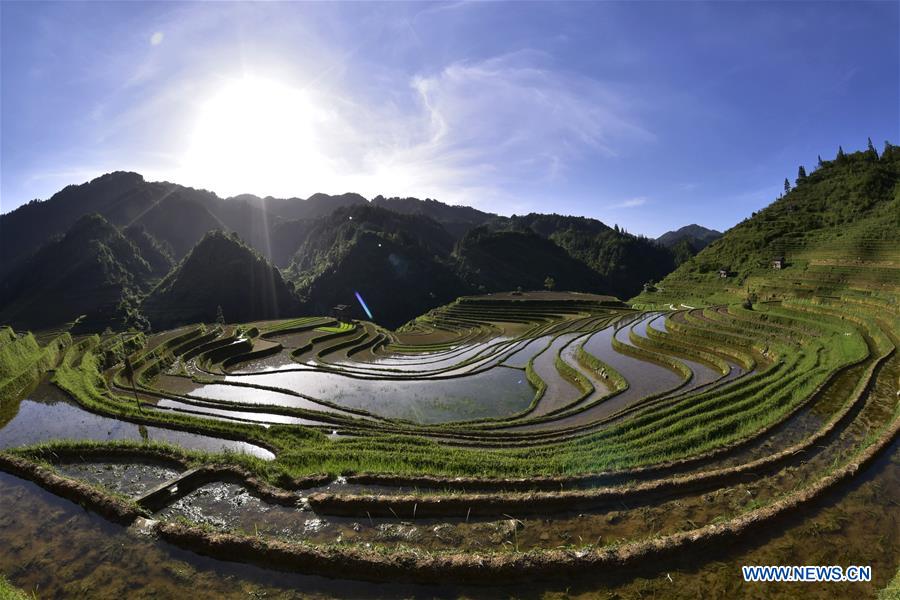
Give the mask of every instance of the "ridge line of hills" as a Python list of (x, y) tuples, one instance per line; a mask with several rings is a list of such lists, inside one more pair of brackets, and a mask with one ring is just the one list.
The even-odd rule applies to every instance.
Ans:
[[(299, 311), (322, 314), (335, 304), (354, 304), (354, 292), (362, 293), (382, 325), (393, 327), (464, 294), (545, 287), (630, 297), (655, 287), (675, 289), (680, 281), (726, 267), (744, 279), (765, 260), (759, 255), (749, 262), (740, 256), (772, 250), (774, 240), (801, 239), (804, 232), (850, 224), (879, 212), (897, 190), (897, 151), (889, 145), (880, 158), (873, 148), (823, 162), (788, 194), (723, 234), (693, 224), (667, 233), (656, 240), (631, 234), (592, 218), (535, 213), (504, 217), (466, 206), (449, 205), (430, 199), (376, 197), (371, 201), (353, 193), (284, 199), (244, 195), (223, 199), (212, 193), (165, 182), (147, 182), (137, 173), (114, 172), (80, 185), (68, 186), (47, 200), (31, 202), (0, 217), (0, 277), (0, 321), (22, 328), (52, 327), (86, 314), (80, 325), (88, 330), (109, 327), (161, 328), (189, 321), (213, 321), (220, 308), (231, 322), (293, 315)], [(768, 226), (799, 210), (807, 218), (790, 220), (791, 229)], [(857, 200), (852, 210), (840, 208), (847, 197)]]

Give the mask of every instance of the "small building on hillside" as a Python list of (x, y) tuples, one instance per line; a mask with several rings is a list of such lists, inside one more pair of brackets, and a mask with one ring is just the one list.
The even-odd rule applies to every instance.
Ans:
[(728, 268), (720, 268), (718, 272), (720, 278), (728, 278), (730, 275), (730, 269)]
[(351, 307), (346, 304), (339, 304), (332, 307), (329, 317), (330, 316), (338, 321), (343, 322), (352, 322)]
[(786, 266), (786, 262), (784, 256), (778, 256), (773, 259), (771, 263), (772, 268), (778, 270), (782, 269)]

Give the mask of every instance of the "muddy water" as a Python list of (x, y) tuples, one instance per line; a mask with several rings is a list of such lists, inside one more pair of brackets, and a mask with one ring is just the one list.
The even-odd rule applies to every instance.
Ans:
[[(584, 580), (570, 579), (565, 582), (502, 587), (450, 588), (443, 586), (405, 586), (368, 584), (278, 573), (247, 566), (208, 559), (163, 543), (134, 535), (44, 491), (34, 485), (1, 473), (0, 477), (0, 571), (25, 590), (37, 587), (42, 597), (141, 598), (182, 598), (187, 585), (195, 598), (300, 597), (362, 598), (367, 597), (571, 597), (663, 597), (796, 598), (801, 584), (743, 584), (740, 578), (741, 564), (807, 564), (872, 565), (875, 582), (868, 584), (802, 584), (803, 598), (870, 597), (891, 578), (900, 560), (900, 447), (896, 442), (882, 458), (859, 474), (852, 484), (842, 487), (804, 512), (725, 549), (688, 551), (677, 564), (647, 565), (644, 570), (620, 575), (618, 582), (600, 581), (588, 574)], [(511, 550), (530, 535), (546, 535), (545, 545), (580, 545), (582, 533), (551, 527), (544, 531), (493, 523), (481, 525), (492, 530), (494, 550)], [(382, 538), (415, 538), (410, 528), (424, 525), (396, 523), (383, 527)], [(449, 539), (454, 533), (437, 524), (427, 528)]]
[[(41, 598), (89, 598), (93, 599), (150, 598), (183, 599), (188, 592), (193, 599), (242, 598), (381, 598), (418, 596), (424, 589), (411, 586), (387, 586), (274, 572), (250, 566), (209, 559), (114, 525), (68, 501), (56, 497), (30, 483), (0, 472), (0, 571), (16, 585), (28, 591), (35, 590)], [(447, 598), (456, 595), (445, 589)]]
[[(749, 473), (742, 484), (686, 493), (669, 499), (645, 502), (629, 499), (611, 506), (578, 514), (562, 513), (537, 517), (522, 517), (518, 522), (507, 519), (470, 521), (465, 514), (443, 520), (417, 519), (407, 513), (394, 518), (334, 518), (309, 512), (272, 506), (255, 499), (240, 487), (215, 483), (160, 514), (168, 518), (180, 516), (220, 528), (259, 532), (293, 540), (303, 539), (319, 543), (353, 542), (391, 545), (396, 543), (424, 549), (476, 552), (517, 549), (522, 550), (568, 546), (604, 545), (697, 528), (769, 503), (786, 493), (812, 483), (830, 467), (846, 462), (850, 451), (860, 445), (877, 423), (885, 424), (893, 414), (897, 372), (900, 368), (900, 360), (894, 359), (886, 364), (872, 393), (850, 424), (773, 474)], [(375, 489), (357, 490), (375, 493)]]
[(251, 454), (267, 459), (273, 459), (274, 455), (269, 451), (249, 443), (228, 440), (151, 426), (145, 427), (88, 412), (77, 406), (60, 389), (44, 381), (25, 399), (21, 401), (16, 416), (0, 430), (0, 448), (6, 448), (40, 443), (60, 439), (107, 441), (114, 440), (130, 440), (163, 441), (190, 449), (212, 451), (226, 450)]
[(178, 475), (179, 470), (168, 465), (149, 463), (145, 464), (125, 462), (81, 462), (58, 464), (54, 465), (57, 471), (66, 476), (109, 489), (114, 492), (133, 497), (139, 496), (154, 487), (169, 481)]
[(186, 518), (193, 522), (228, 530), (254, 534), (259, 533), (297, 539), (305, 539), (318, 528), (321, 521), (312, 514), (296, 508), (271, 504), (263, 501), (249, 493), (244, 487), (233, 483), (217, 482), (202, 486), (156, 514), (155, 518), (167, 519)]
[[(624, 506), (597, 513), (522, 520), (522, 525), (506, 520), (474, 523), (389, 519), (329, 519), (289, 508), (267, 506), (237, 486), (219, 485), (181, 509), (181, 515), (215, 526), (319, 542), (348, 542), (491, 551), (610, 543), (650, 534), (688, 529), (772, 500), (776, 494), (810, 481), (835, 460), (843, 449), (858, 442), (873, 423), (884, 423), (895, 405), (897, 360), (893, 360), (880, 375), (871, 400), (841, 436), (847, 443), (831, 444), (792, 468), (748, 483), (667, 501), (651, 506)], [(366, 587), (378, 595), (428, 597), (445, 593), (470, 597), (537, 596), (547, 592), (562, 592), (586, 598), (615, 593), (623, 596), (696, 597), (699, 589), (704, 597), (758, 597), (765, 588), (765, 596), (796, 597), (797, 585), (750, 586), (740, 583), (740, 564), (860, 564), (873, 566), (874, 584), (803, 585), (804, 598), (867, 597), (894, 574), (900, 554), (900, 450), (897, 443), (879, 461), (859, 474), (855, 482), (813, 506), (811, 516), (793, 518), (742, 544), (711, 555), (687, 551), (681, 564), (656, 566), (613, 584), (570, 580), (563, 585), (449, 590), (441, 587)], [(360, 597), (359, 588), (340, 582), (275, 574), (265, 576), (265, 571), (202, 559), (162, 544), (125, 538), (120, 529), (94, 519), (88, 530), (72, 528), (76, 516), (46, 518), (39, 512), (46, 502), (73, 507), (7, 475), (0, 477), (0, 506), (13, 507), (14, 519), (0, 518), (0, 542), (12, 538), (16, 543), (0, 543), (0, 569), (25, 588), (38, 582), (53, 596), (114, 597), (133, 586), (142, 585), (163, 597), (175, 597), (178, 583), (203, 586), (201, 594), (215, 593), (220, 597), (253, 593), (282, 594), (287, 588), (302, 585), (305, 597), (317, 592), (338, 597)], [(84, 551), (75, 557), (66, 549), (86, 536)], [(10, 498), (10, 488), (31, 489), (31, 495)], [(54, 564), (51, 574), (40, 565)], [(27, 509), (28, 519), (14, 511)], [(74, 508), (81, 520), (90, 517)], [(220, 578), (233, 587), (226, 591)], [(46, 496), (44, 504), (34, 496)]]

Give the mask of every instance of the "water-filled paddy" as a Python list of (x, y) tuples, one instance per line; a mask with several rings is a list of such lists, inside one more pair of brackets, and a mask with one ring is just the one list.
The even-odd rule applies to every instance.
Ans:
[[(190, 392), (190, 396), (205, 399), (229, 402), (238, 402), (250, 404), (263, 404), (313, 410), (322, 410), (331, 411), (336, 409), (297, 395), (283, 393), (264, 389), (224, 384), (201, 384)], [(238, 383), (251, 383), (242, 378), (234, 380)]]
[(21, 401), (15, 416), (0, 431), (0, 448), (5, 448), (36, 444), (59, 439), (104, 441), (125, 440), (168, 442), (189, 449), (212, 451), (224, 451), (242, 452), (268, 459), (275, 458), (271, 452), (263, 448), (244, 442), (216, 438), (208, 436), (151, 426), (142, 426), (112, 418), (105, 417), (88, 412), (74, 404), (62, 391), (48, 383), (42, 383), (25, 399)]
[(55, 465), (56, 470), (66, 476), (108, 489), (114, 492), (134, 497), (146, 492), (156, 486), (171, 480), (181, 471), (171, 465), (146, 462), (133, 462), (133, 460), (89, 462), (70, 462)]
[[(875, 581), (869, 584), (804, 584), (804, 595), (811, 598), (868, 597), (885, 585), (896, 570), (893, 560), (900, 550), (900, 446), (896, 441), (886, 454), (852, 481), (773, 529), (753, 534), (748, 540), (712, 554), (686, 553), (682, 565), (647, 565), (612, 582), (597, 582), (587, 572), (584, 578), (555, 583), (469, 588), (364, 583), (290, 574), (206, 558), (128, 531), (20, 479), (0, 473), (0, 541), (0, 570), (21, 588), (36, 588), (48, 597), (83, 596), (94, 598), (120, 598), (138, 589), (159, 598), (180, 598), (188, 584), (194, 598), (297, 597), (493, 597), (537, 597), (565, 591), (567, 597), (592, 598), (600, 594), (617, 594), (624, 597), (650, 593), (660, 597), (695, 598), (698, 589), (713, 597), (744, 597), (747, 591), (738, 576), (741, 564), (872, 564)], [(495, 550), (511, 550), (514, 544), (550, 546), (580, 544), (584, 531), (568, 527), (579, 525), (579, 519), (557, 521), (550, 518), (543, 529), (538, 521), (530, 521), (513, 535), (512, 528), (488, 524), (496, 530)], [(414, 527), (451, 540), (455, 529), (413, 522), (385, 528), (384, 536), (415, 536)], [(796, 588), (782, 584), (759, 585), (768, 598), (796, 598)], [(610, 512), (611, 526), (622, 515)]]
[(561, 334), (555, 339), (545, 351), (535, 357), (533, 364), (534, 370), (547, 386), (547, 390), (535, 410), (530, 416), (541, 416), (559, 410), (576, 401), (582, 394), (581, 390), (561, 375), (556, 366), (556, 360), (562, 350), (581, 334), (577, 333)]
[(364, 410), (382, 417), (410, 420), (419, 423), (439, 423), (460, 420), (506, 417), (527, 409), (533, 400), (535, 392), (526, 379), (524, 372), (516, 369), (497, 367), (478, 374), (438, 380), (392, 380), (360, 379), (327, 372), (307, 370), (225, 377), (229, 381), (284, 388), (350, 408)]
[(196, 405), (174, 400), (164, 399), (158, 401), (154, 406), (163, 409), (186, 413), (203, 418), (218, 418), (237, 421), (254, 422), (266, 425), (278, 424), (287, 425), (321, 425), (321, 422), (287, 415), (272, 413), (249, 411), (230, 410), (204, 405)]

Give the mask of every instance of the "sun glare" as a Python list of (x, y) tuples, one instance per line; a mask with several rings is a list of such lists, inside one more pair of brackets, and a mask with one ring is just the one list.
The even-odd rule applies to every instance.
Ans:
[(228, 83), (202, 104), (196, 124), (192, 132), (183, 164), (186, 179), (227, 195), (248, 192), (263, 195), (295, 195), (315, 174), (327, 169), (327, 158), (317, 149), (316, 124), (324, 115), (303, 91), (275, 81), (253, 78), (242, 78)]

